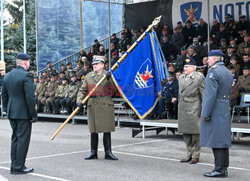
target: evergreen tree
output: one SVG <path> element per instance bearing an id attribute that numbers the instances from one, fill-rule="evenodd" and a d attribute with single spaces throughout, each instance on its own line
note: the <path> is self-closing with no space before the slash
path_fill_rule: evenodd
<path id="1" fill-rule="evenodd" d="M 5 50 L 8 50 L 5 52 L 6 70 L 7 71 L 9 71 L 15 67 L 15 58 L 17 54 L 17 53 L 25 51 L 23 49 L 23 1 L 18 0 L 14 0 L 12 4 L 6 4 L 5 6 L 8 10 L 12 18 L 11 22 L 10 23 L 5 29 Z M 26 8 L 26 44 L 27 52 L 31 57 L 31 68 L 36 68 L 36 63 L 35 59 L 36 55 L 36 34 L 35 13 L 35 0 L 25 0 Z"/>

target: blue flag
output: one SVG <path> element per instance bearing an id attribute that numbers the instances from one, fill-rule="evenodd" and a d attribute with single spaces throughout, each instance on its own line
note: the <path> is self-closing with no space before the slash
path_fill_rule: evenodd
<path id="1" fill-rule="evenodd" d="M 160 97 L 161 91 L 161 86 L 159 77 L 159 73 L 154 51 L 152 47 L 150 34 L 147 34 L 146 36 L 137 46 L 127 57 L 112 74 L 112 77 L 121 94 L 140 119 L 145 118 L 154 108 L 158 101 Z"/>

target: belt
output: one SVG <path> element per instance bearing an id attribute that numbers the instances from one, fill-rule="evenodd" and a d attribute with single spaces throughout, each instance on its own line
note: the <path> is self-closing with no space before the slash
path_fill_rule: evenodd
<path id="1" fill-rule="evenodd" d="M 106 96 L 98 95 L 94 95 L 94 96 L 89 97 L 91 98 L 95 98 L 108 97 Z"/>

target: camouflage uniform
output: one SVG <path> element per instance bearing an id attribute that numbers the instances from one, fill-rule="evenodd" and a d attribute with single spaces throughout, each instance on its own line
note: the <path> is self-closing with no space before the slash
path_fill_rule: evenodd
<path id="1" fill-rule="evenodd" d="M 81 85 L 81 83 L 77 81 L 73 82 L 71 82 L 68 86 L 67 90 L 65 94 L 65 98 L 60 101 L 61 106 L 67 110 L 67 114 L 70 114 L 72 110 L 72 108 L 76 106 L 76 98 L 79 88 Z"/>
<path id="2" fill-rule="evenodd" d="M 244 94 L 245 93 L 250 93 L 250 74 L 246 76 L 243 75 L 239 76 L 237 84 L 240 91 L 240 95 Z"/>
<path id="3" fill-rule="evenodd" d="M 45 81 L 43 82 L 39 82 L 36 86 L 35 94 L 37 98 L 38 110 L 38 112 L 42 112 L 42 104 L 41 102 L 43 98 L 44 100 L 45 96 L 46 89 L 46 85 Z"/>
<path id="4" fill-rule="evenodd" d="M 54 98 L 56 90 L 58 86 L 58 84 L 56 80 L 52 82 L 51 81 L 48 83 L 47 88 L 45 93 L 45 97 L 41 100 L 41 103 L 48 108 L 50 113 L 52 112 L 51 102 L 50 101 Z"/>
<path id="5" fill-rule="evenodd" d="M 54 113 L 59 114 L 60 105 L 60 101 L 64 99 L 66 94 L 66 92 L 68 88 L 68 84 L 66 83 L 67 84 L 62 84 L 58 87 L 56 91 L 55 96 L 51 101 L 51 103 Z"/>

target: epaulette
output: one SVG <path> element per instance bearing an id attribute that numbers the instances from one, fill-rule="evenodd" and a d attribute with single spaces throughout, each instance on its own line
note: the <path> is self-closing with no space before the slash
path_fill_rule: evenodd
<path id="1" fill-rule="evenodd" d="M 28 76 L 33 78 L 35 76 L 31 73 L 28 73 Z"/>
<path id="2" fill-rule="evenodd" d="M 214 65 L 210 68 L 214 69 L 218 67 L 217 65 Z"/>
<path id="3" fill-rule="evenodd" d="M 201 72 L 197 71 L 197 74 L 203 76 L 204 76 Z"/>

